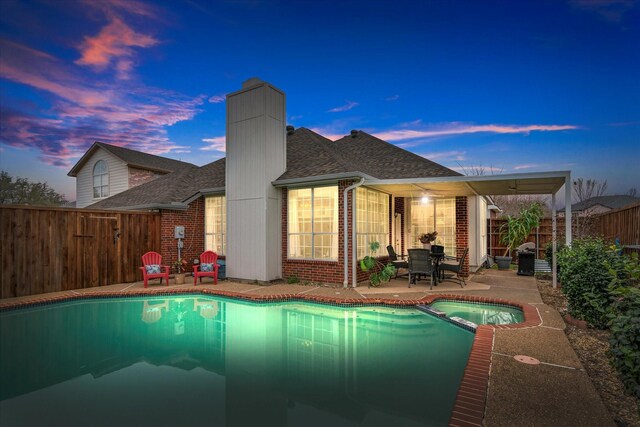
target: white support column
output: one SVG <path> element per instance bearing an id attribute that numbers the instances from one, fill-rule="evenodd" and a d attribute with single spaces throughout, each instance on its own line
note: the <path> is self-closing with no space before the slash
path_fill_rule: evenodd
<path id="1" fill-rule="evenodd" d="M 572 201 L 571 194 L 572 186 L 570 172 L 565 179 L 565 245 L 570 246 L 572 242 L 572 213 L 571 209 Z"/>
<path id="2" fill-rule="evenodd" d="M 556 206 L 556 196 L 553 192 L 551 201 L 552 209 L 552 267 L 552 285 L 554 289 L 557 288 L 557 259 L 556 255 L 557 245 L 557 229 Z"/>

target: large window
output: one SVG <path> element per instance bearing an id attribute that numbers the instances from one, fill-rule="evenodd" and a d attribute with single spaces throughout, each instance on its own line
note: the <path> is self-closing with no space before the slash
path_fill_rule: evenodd
<path id="1" fill-rule="evenodd" d="M 205 197 L 205 250 L 211 250 L 215 252 L 219 255 L 226 255 L 226 200 L 225 196 Z"/>
<path id="2" fill-rule="evenodd" d="M 422 246 L 418 238 L 421 234 L 431 232 L 435 230 L 438 234 L 435 244 L 441 245 L 445 247 L 445 253 L 456 256 L 456 209 L 455 198 L 443 198 L 441 199 L 429 199 L 427 202 L 422 199 L 412 199 L 410 206 L 411 213 L 410 242 L 409 247 L 414 248 L 421 248 Z"/>
<path id="3" fill-rule="evenodd" d="M 100 160 L 94 165 L 93 172 L 93 198 L 103 198 L 109 196 L 109 177 L 108 166 L 105 160 Z"/>
<path id="4" fill-rule="evenodd" d="M 381 249 L 376 255 L 382 255 L 386 254 L 386 247 L 389 243 L 389 195 L 384 193 L 361 187 L 356 189 L 357 223 L 357 256 L 359 260 L 370 253 L 369 244 L 374 241 L 379 242 Z"/>
<path id="5" fill-rule="evenodd" d="M 324 187 L 298 189 L 289 189 L 288 194 L 288 257 L 302 259 L 337 260 L 338 256 L 338 186 Z"/>

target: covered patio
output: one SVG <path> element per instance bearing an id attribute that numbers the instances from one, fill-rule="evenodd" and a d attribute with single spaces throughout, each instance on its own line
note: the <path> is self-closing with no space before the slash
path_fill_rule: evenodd
<path id="1" fill-rule="evenodd" d="M 486 235 L 481 234 L 483 220 L 486 224 L 486 204 L 465 202 L 461 208 L 457 202 L 461 199 L 473 200 L 475 196 L 479 201 L 483 196 L 506 195 L 510 196 L 527 195 L 550 195 L 552 208 L 553 274 L 553 286 L 557 287 L 556 266 L 556 245 L 557 239 L 556 198 L 564 186 L 564 200 L 571 200 L 571 178 L 570 171 L 528 173 L 482 176 L 452 176 L 428 178 L 378 179 L 368 176 L 361 176 L 359 182 L 345 189 L 344 194 L 346 200 L 348 191 L 363 187 L 391 195 L 393 201 L 403 200 L 403 215 L 407 202 L 415 207 L 425 202 L 456 199 L 455 215 L 463 221 L 469 221 L 463 226 L 456 224 L 456 233 L 453 243 L 450 237 L 440 243 L 448 248 L 449 255 L 461 256 L 465 247 L 469 247 L 471 254 L 479 265 L 487 258 Z M 359 224 L 357 214 L 353 215 L 350 224 L 345 213 L 344 220 L 345 287 L 349 285 L 347 277 L 351 276 L 352 286 L 357 287 L 356 264 L 363 254 L 356 247 L 361 243 L 356 232 Z M 401 227 L 395 224 L 399 212 L 395 205 L 390 208 L 394 214 L 391 230 L 391 242 L 399 253 L 416 246 L 416 236 L 421 227 L 412 222 L 412 215 L 404 215 Z M 565 244 L 571 245 L 571 203 L 565 203 Z M 349 276 L 346 268 L 349 244 L 349 239 L 357 243 L 350 254 L 352 271 Z M 422 226 L 424 230 L 433 231 L 426 227 Z M 461 231 L 468 237 L 460 236 Z"/>

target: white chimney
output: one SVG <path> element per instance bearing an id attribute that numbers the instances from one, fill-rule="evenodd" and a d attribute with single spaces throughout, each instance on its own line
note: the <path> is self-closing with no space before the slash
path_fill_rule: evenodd
<path id="1" fill-rule="evenodd" d="M 243 83 L 241 90 L 227 95 L 226 168 L 227 241 L 226 275 L 230 278 L 266 282 L 282 277 L 281 191 L 272 186 L 272 182 L 286 171 L 286 122 L 285 93 L 270 84 L 257 78 L 251 78 Z"/>

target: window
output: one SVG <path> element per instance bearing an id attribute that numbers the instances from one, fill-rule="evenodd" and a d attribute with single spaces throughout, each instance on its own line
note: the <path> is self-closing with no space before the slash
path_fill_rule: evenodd
<path id="1" fill-rule="evenodd" d="M 338 256 L 338 186 L 323 187 L 300 189 L 289 189 L 288 194 L 288 257 L 302 259 L 337 260 Z"/>
<path id="2" fill-rule="evenodd" d="M 418 238 L 421 234 L 431 232 L 435 230 L 438 234 L 435 244 L 444 246 L 446 254 L 455 255 L 456 251 L 456 209 L 455 198 L 444 198 L 440 199 L 429 199 L 426 203 L 419 199 L 412 199 L 410 206 L 411 212 L 410 247 L 415 248 L 423 247 Z"/>
<path id="3" fill-rule="evenodd" d="M 219 255 L 226 255 L 226 196 L 205 197 L 205 250 L 211 250 L 215 252 Z"/>
<path id="4" fill-rule="evenodd" d="M 109 177 L 108 166 L 105 160 L 100 160 L 94 165 L 93 172 L 93 198 L 103 198 L 109 196 Z"/>
<path id="5" fill-rule="evenodd" d="M 357 228 L 357 256 L 359 260 L 370 253 L 369 247 L 370 243 L 376 241 L 380 243 L 381 250 L 376 255 L 380 256 L 386 254 L 385 248 L 389 243 L 389 195 L 373 190 L 367 188 L 359 187 L 356 191 L 356 204 L 357 208 L 356 212 Z"/>

